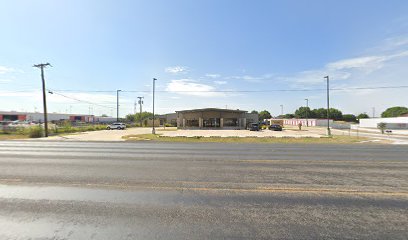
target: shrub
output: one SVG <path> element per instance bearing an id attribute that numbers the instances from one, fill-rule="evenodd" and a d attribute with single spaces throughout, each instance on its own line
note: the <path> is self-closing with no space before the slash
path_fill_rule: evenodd
<path id="1" fill-rule="evenodd" d="M 379 122 L 377 127 L 380 129 L 382 134 L 384 134 L 384 132 L 386 128 L 386 123 L 382 122 L 380 124 Z"/>
<path id="2" fill-rule="evenodd" d="M 43 137 L 43 127 L 41 126 L 33 126 L 35 127 L 30 127 L 29 130 L 29 137 L 32 138 L 38 138 Z"/>

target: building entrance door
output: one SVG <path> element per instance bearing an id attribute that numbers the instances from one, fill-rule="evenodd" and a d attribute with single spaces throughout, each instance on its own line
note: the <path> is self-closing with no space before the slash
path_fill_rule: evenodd
<path id="1" fill-rule="evenodd" d="M 220 118 L 212 118 L 208 119 L 204 119 L 203 122 L 203 127 L 214 128 L 219 128 L 220 126 Z"/>

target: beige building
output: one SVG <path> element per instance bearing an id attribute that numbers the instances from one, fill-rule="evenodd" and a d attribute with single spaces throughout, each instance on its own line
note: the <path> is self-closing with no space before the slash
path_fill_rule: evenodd
<path id="1" fill-rule="evenodd" d="M 197 128 L 198 129 L 246 129 L 249 123 L 258 123 L 258 114 L 252 114 L 242 110 L 221 109 L 215 108 L 205 108 L 203 109 L 194 109 L 190 110 L 176 111 L 176 122 L 178 128 L 191 129 Z"/>

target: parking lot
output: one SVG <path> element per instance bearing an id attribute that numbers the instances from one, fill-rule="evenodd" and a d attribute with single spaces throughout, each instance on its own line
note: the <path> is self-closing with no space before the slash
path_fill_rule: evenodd
<path id="1" fill-rule="evenodd" d="M 187 130 L 167 131 L 163 131 L 163 136 L 172 137 L 233 137 L 296 137 L 300 138 L 301 137 L 305 137 L 320 138 L 323 134 L 317 129 L 305 130 L 299 131 L 298 129 L 290 128 L 286 128 L 282 131 L 260 130 L 261 131 L 238 130 Z"/>

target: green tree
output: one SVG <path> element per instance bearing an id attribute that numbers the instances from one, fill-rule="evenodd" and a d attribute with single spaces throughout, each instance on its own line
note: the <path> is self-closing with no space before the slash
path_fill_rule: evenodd
<path id="1" fill-rule="evenodd" d="M 309 107 L 302 107 L 298 108 L 295 112 L 295 114 L 294 114 L 296 118 L 314 118 L 314 114 L 313 113 Z"/>
<path id="2" fill-rule="evenodd" d="M 362 119 L 369 118 L 369 115 L 365 113 L 362 113 L 358 115 L 357 118 L 358 119 Z"/>
<path id="3" fill-rule="evenodd" d="M 330 108 L 329 118 L 335 120 L 341 120 L 343 119 L 343 115 L 341 111 L 337 109 L 333 108 Z"/>
<path id="4" fill-rule="evenodd" d="M 357 122 L 357 117 L 355 115 L 351 114 L 344 114 L 343 116 L 343 120 L 347 122 Z"/>
<path id="5" fill-rule="evenodd" d="M 143 112 L 140 114 L 141 113 L 131 114 L 126 115 L 126 120 L 130 122 L 133 122 L 138 123 L 142 120 L 143 121 L 145 119 L 152 118 L 153 116 L 154 115 L 150 112 Z"/>
<path id="6" fill-rule="evenodd" d="M 251 114 L 259 114 L 259 112 L 255 110 L 253 110 L 252 109 Z"/>
<path id="7" fill-rule="evenodd" d="M 260 112 L 259 115 L 259 121 L 263 121 L 265 119 L 269 119 L 271 118 L 271 114 L 266 110 L 264 110 Z"/>
<path id="8" fill-rule="evenodd" d="M 382 122 L 380 123 L 378 123 L 378 127 L 381 131 L 381 132 L 383 135 L 386 128 L 386 123 Z"/>
<path id="9" fill-rule="evenodd" d="M 293 114 L 283 114 L 285 115 L 280 115 L 276 118 L 285 119 L 290 119 L 295 118 L 295 115 Z"/>
<path id="10" fill-rule="evenodd" d="M 102 114 L 101 117 L 108 117 L 108 115 L 106 114 Z"/>
<path id="11" fill-rule="evenodd" d="M 314 117 L 319 119 L 323 119 L 327 118 L 327 109 L 323 108 L 318 108 L 320 109 L 314 109 L 313 108 L 312 113 Z M 342 120 L 342 118 L 343 116 L 341 111 L 337 109 L 333 108 L 330 108 L 329 117 L 330 119 L 337 120 Z"/>
<path id="12" fill-rule="evenodd" d="M 381 115 L 381 117 L 385 117 L 383 118 L 390 117 L 398 117 L 402 115 L 403 114 L 408 113 L 408 109 L 407 107 L 397 106 L 396 107 L 392 107 L 385 110 Z"/>
<path id="13" fill-rule="evenodd" d="M 319 108 L 317 109 L 313 109 L 312 112 L 315 118 L 321 119 L 326 118 L 327 114 L 327 110 L 324 108 Z"/>

